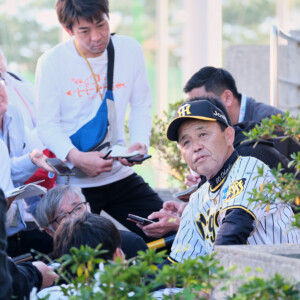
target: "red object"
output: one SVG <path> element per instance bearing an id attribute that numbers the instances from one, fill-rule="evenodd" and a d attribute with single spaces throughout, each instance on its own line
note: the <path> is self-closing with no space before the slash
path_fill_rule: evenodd
<path id="1" fill-rule="evenodd" d="M 44 170 L 40 168 L 23 184 L 26 184 L 37 181 L 42 180 L 46 180 L 40 183 L 38 184 L 48 189 L 50 189 L 56 185 L 56 174 Z M 56 157 L 54 153 L 47 149 L 46 149 L 42 152 L 49 158 L 54 158 Z"/>

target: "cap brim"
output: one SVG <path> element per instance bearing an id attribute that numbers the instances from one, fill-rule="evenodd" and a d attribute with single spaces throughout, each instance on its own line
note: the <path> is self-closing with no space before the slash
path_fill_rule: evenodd
<path id="1" fill-rule="evenodd" d="M 217 120 L 212 118 L 201 116 L 181 116 L 183 117 L 178 117 L 173 120 L 172 121 L 169 125 L 166 132 L 167 138 L 171 141 L 178 141 L 178 130 L 182 123 L 189 119 L 195 119 L 200 120 L 217 122 Z"/>

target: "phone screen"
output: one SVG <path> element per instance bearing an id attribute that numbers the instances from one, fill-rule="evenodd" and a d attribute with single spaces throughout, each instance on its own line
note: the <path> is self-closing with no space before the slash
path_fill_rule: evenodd
<path id="1" fill-rule="evenodd" d="M 49 158 L 45 160 L 47 161 L 47 162 L 59 175 L 64 176 L 62 175 L 71 176 L 76 174 L 61 160 L 56 158 Z"/>

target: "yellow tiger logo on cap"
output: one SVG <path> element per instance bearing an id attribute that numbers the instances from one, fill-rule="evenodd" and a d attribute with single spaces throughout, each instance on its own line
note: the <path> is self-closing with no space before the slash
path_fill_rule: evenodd
<path id="1" fill-rule="evenodd" d="M 244 185 L 246 180 L 247 179 L 243 178 L 242 179 L 234 181 L 230 186 L 228 189 L 227 197 L 226 198 L 225 203 L 229 201 L 240 194 L 240 193 L 244 191 Z"/>
<path id="2" fill-rule="evenodd" d="M 182 106 L 178 109 L 177 113 L 179 117 L 180 117 L 184 116 L 189 115 L 191 114 L 190 109 L 191 104 L 190 106 L 190 104 L 186 104 Z"/>

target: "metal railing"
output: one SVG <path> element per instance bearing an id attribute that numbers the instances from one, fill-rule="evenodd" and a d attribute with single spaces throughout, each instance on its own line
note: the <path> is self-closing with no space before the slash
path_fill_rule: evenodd
<path id="1" fill-rule="evenodd" d="M 270 31 L 270 104 L 276 107 L 280 106 L 279 105 L 278 94 L 278 83 L 279 81 L 287 84 L 292 85 L 300 89 L 300 82 L 296 82 L 286 78 L 279 78 L 278 73 L 278 45 L 279 45 L 278 41 L 280 37 L 290 42 L 296 43 L 300 47 L 300 38 L 295 37 L 291 35 L 285 33 L 281 30 L 275 25 L 273 25 Z"/>

